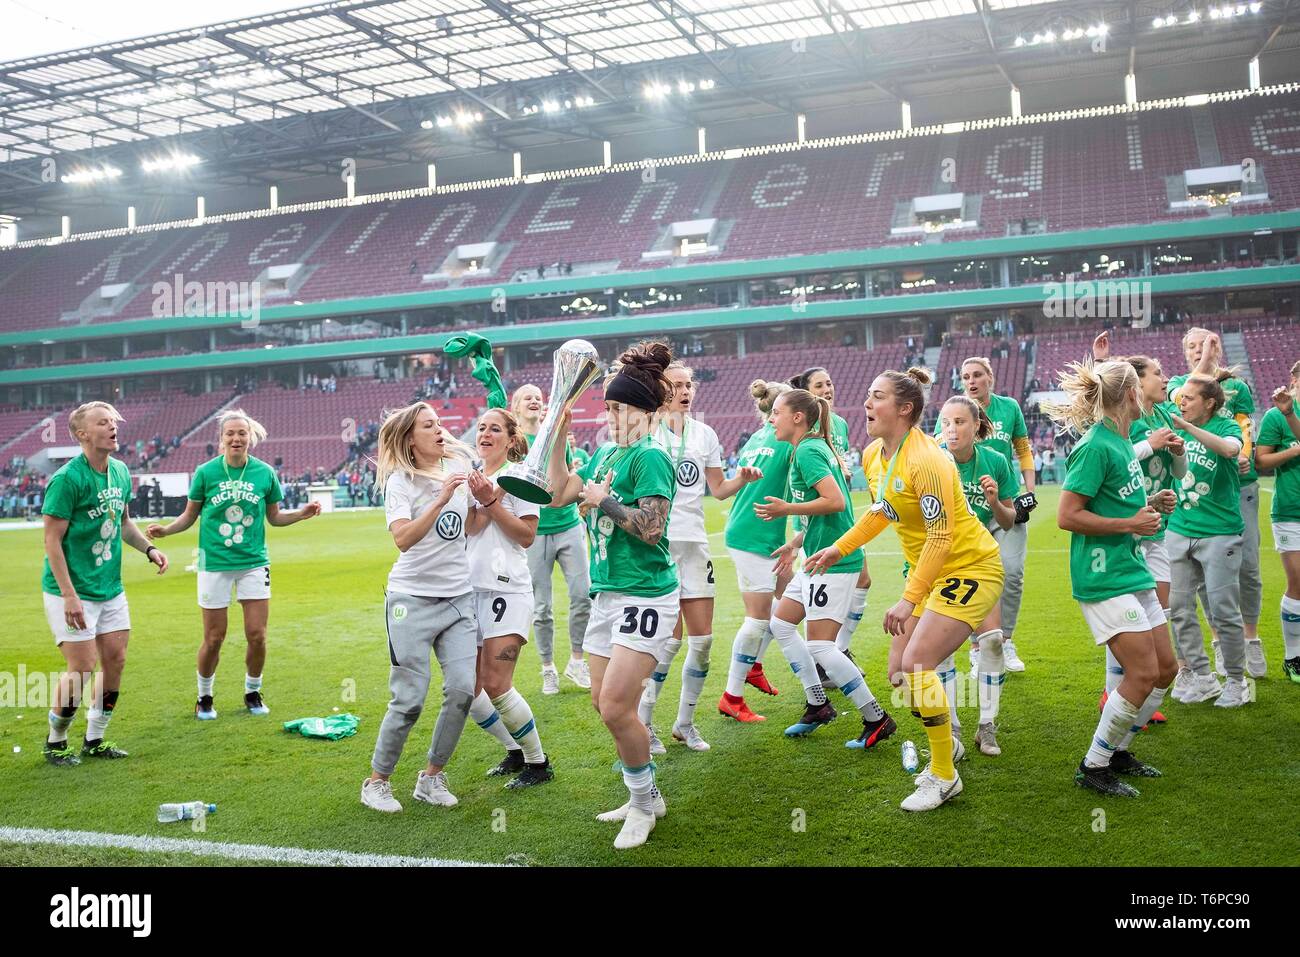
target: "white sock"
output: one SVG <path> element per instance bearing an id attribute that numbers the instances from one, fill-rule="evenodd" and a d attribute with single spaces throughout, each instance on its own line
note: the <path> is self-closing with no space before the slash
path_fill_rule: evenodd
<path id="1" fill-rule="evenodd" d="M 1294 599 L 1284 594 L 1281 600 L 1282 631 L 1284 642 L 1284 654 L 1286 659 L 1300 657 L 1300 599 Z"/>
<path id="2" fill-rule="evenodd" d="M 254 677 L 246 674 L 245 679 L 245 694 L 260 691 L 262 687 L 262 676 Z"/>
<path id="3" fill-rule="evenodd" d="M 114 712 L 103 710 L 92 705 L 87 710 L 87 723 L 86 740 L 95 741 L 102 739 L 105 735 L 107 728 Z"/>
<path id="4" fill-rule="evenodd" d="M 862 673 L 856 666 L 837 646 L 837 642 L 819 641 L 807 642 L 811 657 L 821 665 L 828 677 L 861 713 L 866 721 L 879 721 L 884 713 L 869 687 Z"/>
<path id="5" fill-rule="evenodd" d="M 57 744 L 66 743 L 68 729 L 74 721 L 75 714 L 64 717 L 54 710 L 48 712 L 49 735 L 47 739 L 50 743 Z"/>
<path id="6" fill-rule="evenodd" d="M 1114 692 L 1124 678 L 1124 670 L 1107 645 L 1105 653 L 1106 659 L 1106 670 L 1105 687 L 1108 695 Z"/>
<path id="7" fill-rule="evenodd" d="M 855 588 L 853 591 L 847 616 L 838 633 L 834 645 L 842 652 L 849 650 L 852 636 L 863 616 L 869 590 L 865 588 Z"/>
<path id="8" fill-rule="evenodd" d="M 545 759 L 544 754 L 531 708 L 523 697 L 515 688 L 511 687 L 507 692 L 491 701 L 492 705 L 501 716 L 501 722 L 508 730 L 511 737 L 522 747 L 525 761 L 532 764 L 541 764 Z"/>
<path id="9" fill-rule="evenodd" d="M 1000 698 L 1005 677 L 1005 664 L 1002 647 L 1003 641 L 1001 629 L 992 629 L 976 637 L 979 644 L 979 686 L 978 690 L 980 717 L 980 724 L 995 723 L 1000 709 Z"/>
<path id="10" fill-rule="evenodd" d="M 1119 744 L 1117 750 L 1127 750 L 1134 736 L 1150 721 L 1151 717 L 1159 708 L 1167 692 L 1167 688 L 1155 688 L 1148 696 L 1140 708 L 1128 732 Z"/>
<path id="11" fill-rule="evenodd" d="M 769 621 L 769 629 L 796 677 L 804 687 L 807 702 L 811 705 L 822 705 L 828 700 L 818 677 L 814 663 L 806 642 L 798 634 L 796 625 L 782 620 L 774 616 Z"/>
<path id="12" fill-rule="evenodd" d="M 761 638 L 756 656 L 756 662 L 761 664 L 768 648 L 774 637 L 769 628 L 766 621 L 764 621 L 764 632 Z"/>
<path id="13" fill-rule="evenodd" d="M 196 671 L 198 691 L 198 697 L 210 696 L 213 694 L 213 690 L 215 679 L 215 674 L 206 677 Z"/>
<path id="14" fill-rule="evenodd" d="M 940 680 L 950 706 L 950 718 L 953 736 L 959 736 L 961 727 L 957 711 L 957 672 L 954 652 L 936 666 L 936 673 Z"/>
<path id="15" fill-rule="evenodd" d="M 652 762 L 636 768 L 623 767 L 623 778 L 629 792 L 631 806 L 647 813 L 653 813 L 653 801 L 655 792 L 654 771 L 654 766 Z"/>
<path id="16" fill-rule="evenodd" d="M 469 714 L 479 727 L 486 731 L 499 741 L 508 750 L 517 750 L 521 747 L 514 739 L 485 690 L 480 690 L 471 703 Z"/>
<path id="17" fill-rule="evenodd" d="M 677 719 L 677 725 L 685 727 L 693 724 L 697 704 L 709 671 L 711 646 L 713 641 L 713 635 L 689 636 L 687 640 L 688 652 L 684 661 Z"/>
<path id="18" fill-rule="evenodd" d="M 759 650 L 765 636 L 769 635 L 767 621 L 745 617 L 733 641 L 732 655 L 728 671 L 726 692 L 734 697 L 743 697 L 746 676 L 759 657 Z"/>
<path id="19" fill-rule="evenodd" d="M 1108 767 L 1112 756 L 1119 742 L 1124 740 L 1138 714 L 1139 706 L 1127 701 L 1118 690 L 1108 696 L 1095 732 L 1092 743 L 1085 758 L 1085 765 L 1089 767 Z"/>
<path id="20" fill-rule="evenodd" d="M 682 640 L 670 639 L 664 642 L 664 650 L 644 688 L 638 707 L 638 714 L 643 724 L 649 728 L 652 722 L 654 709 L 659 693 L 670 670 L 673 660 L 681 648 Z"/>

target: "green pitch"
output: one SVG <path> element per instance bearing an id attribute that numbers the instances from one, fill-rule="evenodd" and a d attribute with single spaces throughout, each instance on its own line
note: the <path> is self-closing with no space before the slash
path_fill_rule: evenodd
<path id="1" fill-rule="evenodd" d="M 1300 860 L 1300 838 L 1287 805 L 1300 779 L 1296 733 L 1300 688 L 1282 679 L 1278 609 L 1283 577 L 1267 531 L 1268 493 L 1264 497 L 1264 638 L 1271 674 L 1258 683 L 1259 701 L 1237 711 L 1167 703 L 1168 724 L 1139 735 L 1133 750 L 1165 772 L 1163 779 L 1137 782 L 1143 795 L 1135 801 L 1103 800 L 1072 785 L 1072 775 L 1095 726 L 1104 665 L 1069 594 L 1066 535 L 1055 528 L 1056 489 L 1047 489 L 1032 524 L 1024 606 L 1015 640 L 1029 670 L 1006 679 L 1000 723 L 1001 758 L 984 758 L 972 745 L 978 717 L 972 686 L 962 718 L 969 756 L 960 767 L 967 790 L 952 805 L 915 817 L 897 808 L 912 787 L 898 756 L 905 738 L 926 747 L 920 724 L 889 694 L 880 619 L 900 593 L 902 560 L 894 534 L 886 531 L 868 550 L 874 589 L 853 646 L 872 687 L 900 723 L 900 734 L 868 753 L 843 748 L 859 731 L 859 718 L 835 692 L 842 718 L 806 739 L 786 740 L 780 731 L 803 710 L 799 690 L 776 646 L 765 661 L 780 697 L 746 696 L 768 722 L 744 727 L 716 714 L 733 637 L 742 617 L 731 564 L 722 545 L 723 506 L 707 501 L 719 592 L 711 670 L 697 722 L 713 750 L 697 755 L 672 741 L 657 774 L 670 809 L 646 847 L 619 855 L 611 847 L 618 825 L 598 824 L 593 816 L 626 800 L 611 741 L 583 693 L 565 680 L 561 696 L 543 697 L 536 652 L 525 648 L 516 682 L 533 707 L 556 781 L 525 793 L 509 792 L 483 774 L 498 758 L 498 745 L 470 721 L 448 772 L 459 807 L 437 809 L 409 799 L 439 700 L 436 687 L 392 781 L 405 812 L 388 817 L 363 807 L 357 796 L 387 699 L 388 662 L 382 617 L 384 578 L 396 553 L 379 512 L 334 513 L 294 528 L 269 530 L 274 587 L 265 693 L 272 714 L 255 719 L 242 711 L 243 638 L 236 610 L 216 684 L 217 721 L 200 723 L 192 715 L 200 624 L 194 575 L 184 572 L 196 533 L 164 541 L 173 569 L 158 579 L 133 551 L 124 560 L 134 629 L 122 695 L 109 737 L 132 753 L 126 760 L 55 769 L 42 762 L 46 701 L 15 701 L 17 673 L 51 672 L 63 665 L 44 622 L 39 591 L 40 531 L 0 531 L 0 571 L 8 631 L 0 649 L 0 765 L 0 826 L 88 831 L 380 854 L 539 864 L 784 865 L 1293 864 Z M 0 843 L 0 864 L 156 864 L 221 862 L 171 853 Z M 361 716 L 359 734 L 334 744 L 284 734 L 279 722 L 337 710 Z M 154 822 L 158 803 L 196 800 L 219 804 L 204 833 Z M 664 739 L 677 709 L 681 657 L 660 699 L 656 722 Z M 567 629 L 557 623 L 557 657 L 563 668 Z M 84 706 L 71 732 L 78 741 L 86 728 Z"/>

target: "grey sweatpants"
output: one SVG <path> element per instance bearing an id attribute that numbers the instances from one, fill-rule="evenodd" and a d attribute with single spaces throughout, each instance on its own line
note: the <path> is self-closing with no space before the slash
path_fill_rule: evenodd
<path id="1" fill-rule="evenodd" d="M 1197 592 L 1204 587 L 1204 613 L 1220 642 L 1227 676 L 1240 679 L 1244 674 L 1244 636 L 1240 602 L 1240 572 L 1243 548 L 1241 535 L 1219 536 L 1191 539 L 1170 531 L 1165 536 L 1171 564 L 1170 606 L 1175 643 L 1179 655 L 1196 675 L 1209 675 L 1211 668 L 1197 615 Z"/>
<path id="2" fill-rule="evenodd" d="M 533 635 L 542 664 L 551 664 L 554 658 L 554 622 L 552 573 L 554 565 L 558 560 L 570 598 L 568 624 L 571 652 L 576 655 L 581 654 L 590 612 L 590 582 L 585 528 L 580 524 L 562 532 L 537 536 L 527 551 L 528 562 L 534 593 Z"/>
<path id="3" fill-rule="evenodd" d="M 1028 523 L 1014 524 L 1010 530 L 995 529 L 992 533 L 999 546 L 1000 557 L 1004 573 L 1003 589 L 1000 600 L 1001 626 L 1005 641 L 1013 638 L 1022 599 L 1024 573 L 1027 556 Z"/>
<path id="4" fill-rule="evenodd" d="M 1262 582 L 1260 566 L 1260 530 L 1258 505 L 1259 487 L 1257 482 L 1252 482 L 1240 488 L 1240 509 L 1245 525 L 1242 549 L 1242 561 L 1240 573 L 1240 603 L 1243 622 L 1250 624 L 1258 624 L 1262 608 Z"/>
<path id="5" fill-rule="evenodd" d="M 410 732 L 422 713 L 431 681 L 431 653 L 436 656 L 443 673 L 442 704 L 435 723 L 428 758 L 429 764 L 446 766 L 460 738 L 475 693 L 478 629 L 472 593 L 449 598 L 417 597 L 389 591 L 385 605 L 390 667 L 389 685 L 392 696 L 378 735 L 372 759 L 372 770 L 383 775 L 392 775 Z"/>

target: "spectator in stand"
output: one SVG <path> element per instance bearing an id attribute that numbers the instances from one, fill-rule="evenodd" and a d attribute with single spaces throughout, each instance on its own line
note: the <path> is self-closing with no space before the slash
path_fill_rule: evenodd
<path id="1" fill-rule="evenodd" d="M 1041 484 L 1043 471 L 1043 453 L 1036 447 L 1033 454 L 1033 465 L 1036 477 L 1036 484 Z"/>

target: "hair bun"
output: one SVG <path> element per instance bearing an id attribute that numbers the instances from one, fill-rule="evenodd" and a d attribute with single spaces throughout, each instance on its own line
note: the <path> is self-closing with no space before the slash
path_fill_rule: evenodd
<path id="1" fill-rule="evenodd" d="M 619 360 L 624 366 L 633 366 L 646 369 L 661 374 L 669 367 L 674 360 L 672 351 L 665 343 L 657 341 L 645 341 L 630 348 L 620 355 Z"/>
<path id="2" fill-rule="evenodd" d="M 750 386 L 750 392 L 752 397 L 756 399 L 761 399 L 767 397 L 769 390 L 769 386 L 768 382 L 762 379 L 754 379 Z"/>
<path id="3" fill-rule="evenodd" d="M 934 380 L 932 373 L 927 368 L 916 366 L 908 368 L 906 374 L 918 382 L 923 386 L 931 384 Z"/>

